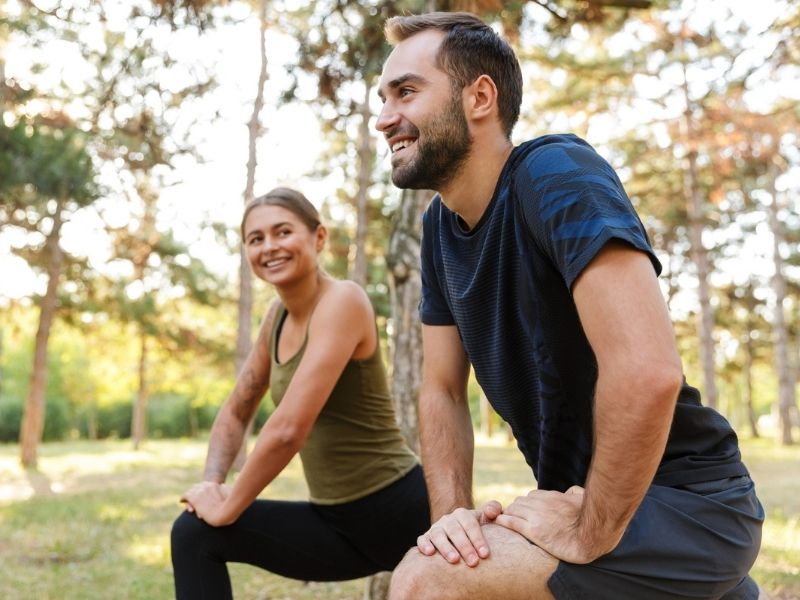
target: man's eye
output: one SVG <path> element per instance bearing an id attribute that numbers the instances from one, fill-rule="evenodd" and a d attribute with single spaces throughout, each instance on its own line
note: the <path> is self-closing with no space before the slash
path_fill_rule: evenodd
<path id="1" fill-rule="evenodd" d="M 412 93 L 413 91 L 412 89 L 408 88 L 401 88 L 398 93 L 399 97 L 404 97 Z"/>

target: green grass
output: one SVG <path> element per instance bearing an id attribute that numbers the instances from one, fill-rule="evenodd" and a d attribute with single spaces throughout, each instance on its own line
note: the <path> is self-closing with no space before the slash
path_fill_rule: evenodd
<path id="1" fill-rule="evenodd" d="M 167 599 L 173 597 L 168 536 L 171 522 L 181 509 L 176 499 L 199 475 L 205 450 L 203 441 L 150 441 L 140 452 L 133 452 L 128 441 L 49 443 L 41 447 L 39 472 L 27 473 L 18 466 L 18 446 L 0 446 L 0 599 L 15 600 Z M 741 448 L 758 486 L 760 496 L 768 514 L 761 553 L 752 573 L 774 600 L 800 599 L 800 446 L 784 448 L 769 440 L 745 440 Z M 361 599 L 365 581 L 306 584 L 274 576 L 246 565 L 230 565 L 236 599 L 284 600 Z M 515 448 L 498 442 L 479 443 L 476 453 L 476 501 L 495 498 L 505 503 L 530 489 L 530 472 Z M 306 490 L 299 464 L 295 460 L 264 494 L 274 498 L 305 498 Z"/>

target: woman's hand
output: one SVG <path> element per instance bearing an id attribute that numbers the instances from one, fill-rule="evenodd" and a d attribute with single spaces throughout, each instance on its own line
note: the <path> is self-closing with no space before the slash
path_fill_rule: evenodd
<path id="1" fill-rule="evenodd" d="M 186 503 L 188 512 L 194 512 L 197 517 L 212 526 L 222 526 L 232 524 L 235 520 L 225 513 L 225 501 L 230 494 L 231 486 L 208 481 L 203 481 L 193 486 L 181 496 L 180 501 Z"/>

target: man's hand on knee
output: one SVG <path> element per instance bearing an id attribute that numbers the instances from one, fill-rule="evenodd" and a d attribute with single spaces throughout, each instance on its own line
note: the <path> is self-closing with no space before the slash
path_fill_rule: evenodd
<path id="1" fill-rule="evenodd" d="M 490 501 L 481 510 L 462 508 L 458 508 L 436 521 L 426 533 L 418 537 L 417 546 L 420 552 L 427 556 L 434 556 L 438 551 L 450 564 L 456 564 L 463 558 L 466 564 L 471 567 L 477 566 L 481 558 L 487 558 L 490 552 L 488 544 L 483 536 L 481 525 L 492 522 L 502 513 L 502 507 L 497 501 Z"/>
<path id="2" fill-rule="evenodd" d="M 601 539 L 601 543 L 588 543 L 585 530 L 580 527 L 580 520 L 584 497 L 584 489 L 579 486 L 573 486 L 564 493 L 545 490 L 533 490 L 525 496 L 516 498 L 496 519 L 495 523 L 520 534 L 539 547 L 558 559 L 577 564 L 585 564 L 612 550 L 619 542 L 623 532 L 615 533 L 611 538 Z"/>

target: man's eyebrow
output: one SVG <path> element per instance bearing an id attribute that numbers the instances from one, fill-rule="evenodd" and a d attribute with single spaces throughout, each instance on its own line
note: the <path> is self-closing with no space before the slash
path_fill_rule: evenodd
<path id="1" fill-rule="evenodd" d="M 427 79 L 419 75 L 411 73 L 407 73 L 388 82 L 385 87 L 389 89 L 395 89 L 407 83 L 416 83 L 420 84 L 427 83 Z M 382 89 L 379 88 L 377 93 L 381 99 L 385 99 L 385 95 Z"/>

